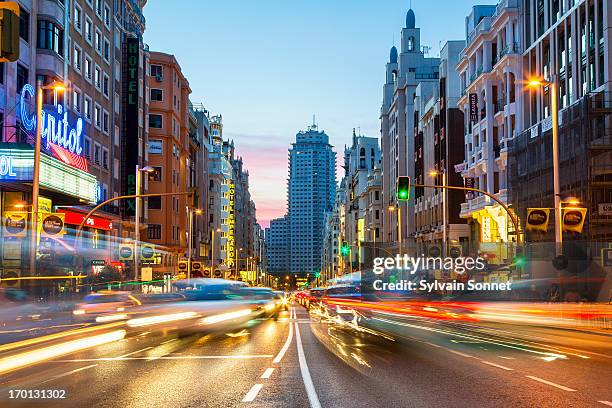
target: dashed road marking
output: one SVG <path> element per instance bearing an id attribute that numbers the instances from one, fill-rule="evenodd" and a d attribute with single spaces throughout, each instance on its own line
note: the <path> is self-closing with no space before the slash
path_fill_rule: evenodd
<path id="1" fill-rule="evenodd" d="M 567 391 L 571 392 L 575 392 L 576 390 L 548 381 L 538 377 L 526 375 L 526 377 L 545 384 Z"/>
<path id="2" fill-rule="evenodd" d="M 154 347 L 147 347 L 136 351 L 125 354 L 118 357 L 117 358 L 119 359 L 131 356 L 139 353 L 142 352 L 152 349 Z"/>
<path id="3" fill-rule="evenodd" d="M 260 378 L 263 379 L 269 379 L 272 374 L 274 370 L 274 368 L 267 368 L 264 372 Z"/>
<path id="4" fill-rule="evenodd" d="M 446 349 L 450 352 L 463 357 L 469 358 L 473 358 L 473 356 L 454 350 L 450 349 Z"/>
<path id="5" fill-rule="evenodd" d="M 39 385 L 58 379 L 78 372 L 86 370 L 97 366 L 99 364 L 93 364 L 91 365 L 72 370 L 68 372 L 54 376 L 52 378 L 39 383 Z"/>
<path id="6" fill-rule="evenodd" d="M 490 362 L 489 361 L 481 360 L 482 363 L 487 364 L 494 367 L 500 368 L 507 371 L 513 371 L 513 369 L 505 366 Z"/>
<path id="7" fill-rule="evenodd" d="M 242 400 L 242 402 L 252 402 L 257 396 L 259 392 L 262 388 L 264 384 L 255 384 L 248 392 Z"/>

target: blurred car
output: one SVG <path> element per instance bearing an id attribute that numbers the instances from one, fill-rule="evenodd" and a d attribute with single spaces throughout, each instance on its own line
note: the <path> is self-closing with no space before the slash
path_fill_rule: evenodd
<path id="1" fill-rule="evenodd" d="M 295 301 L 299 304 L 303 306 L 304 306 L 304 302 L 305 298 L 307 295 L 306 291 L 297 291 L 299 292 L 295 292 L 294 297 Z"/>
<path id="2" fill-rule="evenodd" d="M 78 322 L 85 321 L 99 321 L 102 316 L 113 315 L 118 315 L 124 312 L 128 309 L 143 304 L 131 292 L 125 291 L 101 291 L 88 294 L 79 302 L 75 306 L 73 313 L 73 319 Z"/>
<path id="3" fill-rule="evenodd" d="M 39 318 L 43 309 L 29 298 L 25 291 L 15 288 L 0 288 L 0 323 L 2 326 L 19 321 L 35 319 Z"/>
<path id="4" fill-rule="evenodd" d="M 284 292 L 280 291 L 273 291 L 276 295 L 278 300 L 280 301 L 282 310 L 288 311 L 289 307 L 290 298 L 288 294 Z"/>
<path id="5" fill-rule="evenodd" d="M 303 305 L 306 309 L 310 309 L 310 308 L 319 304 L 324 293 L 325 288 L 314 288 L 307 291 L 303 301 Z"/>
<path id="6" fill-rule="evenodd" d="M 234 300 L 241 295 L 237 292 L 241 289 L 249 287 L 245 282 L 213 278 L 195 278 L 197 279 L 182 280 L 178 281 L 173 284 L 185 298 L 185 300 L 194 301 L 225 300 Z"/>
<path id="7" fill-rule="evenodd" d="M 259 287 L 247 287 L 239 289 L 239 294 L 244 297 L 244 299 L 251 302 L 256 305 L 260 313 L 265 317 L 271 317 L 277 320 L 283 307 L 282 299 L 278 293 L 274 292 L 271 288 Z"/>
<path id="8" fill-rule="evenodd" d="M 323 295 L 319 304 L 322 310 L 326 312 L 330 316 L 336 316 L 341 318 L 344 320 L 351 320 L 353 316 L 353 310 L 350 305 L 352 301 L 357 301 L 361 299 L 360 288 L 354 285 L 348 284 L 341 284 L 325 288 Z"/>

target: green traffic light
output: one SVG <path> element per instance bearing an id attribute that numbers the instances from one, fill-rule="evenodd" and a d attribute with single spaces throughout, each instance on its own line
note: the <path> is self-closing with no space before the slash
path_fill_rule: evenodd
<path id="1" fill-rule="evenodd" d="M 350 249 L 347 243 L 344 243 L 341 248 L 341 255 L 346 256 L 348 256 L 350 253 Z"/>
<path id="2" fill-rule="evenodd" d="M 518 267 L 524 268 L 526 266 L 527 260 L 524 256 L 518 256 L 514 258 L 514 264 Z"/>

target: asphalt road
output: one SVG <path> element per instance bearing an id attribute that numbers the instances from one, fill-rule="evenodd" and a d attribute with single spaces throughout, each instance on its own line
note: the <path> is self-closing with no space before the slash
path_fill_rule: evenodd
<path id="1" fill-rule="evenodd" d="M 180 338 L 171 333 L 165 335 L 146 333 L 72 354 L 11 373 L 0 378 L 0 406 L 5 407 L 221 407 L 242 406 L 265 407 L 515 407 L 612 407 L 612 336 L 551 329 L 425 321 L 389 315 L 378 314 L 368 327 L 383 330 L 393 338 L 384 338 L 376 333 L 312 316 L 296 305 L 295 314 L 284 312 L 280 320 L 258 320 L 241 332 L 207 336 L 196 335 Z M 46 389 L 65 390 L 65 400 L 9 399 L 9 391 L 19 389 Z"/>

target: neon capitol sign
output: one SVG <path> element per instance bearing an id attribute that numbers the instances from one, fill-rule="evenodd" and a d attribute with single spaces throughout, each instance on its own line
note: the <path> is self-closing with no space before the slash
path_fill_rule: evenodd
<path id="1" fill-rule="evenodd" d="M 59 103 L 53 110 L 43 109 L 42 113 L 41 144 L 48 151 L 52 152 L 57 156 L 62 154 L 53 147 L 59 147 L 66 150 L 71 153 L 81 156 L 83 152 L 83 147 L 82 147 L 84 135 L 83 130 L 83 120 L 79 117 L 73 127 L 68 120 L 68 111 Z M 20 113 L 22 125 L 29 132 L 36 132 L 36 113 L 30 113 L 27 107 L 26 98 L 29 96 L 30 101 L 34 99 L 35 91 L 33 85 L 25 84 L 21 92 L 20 101 L 21 106 Z"/>

